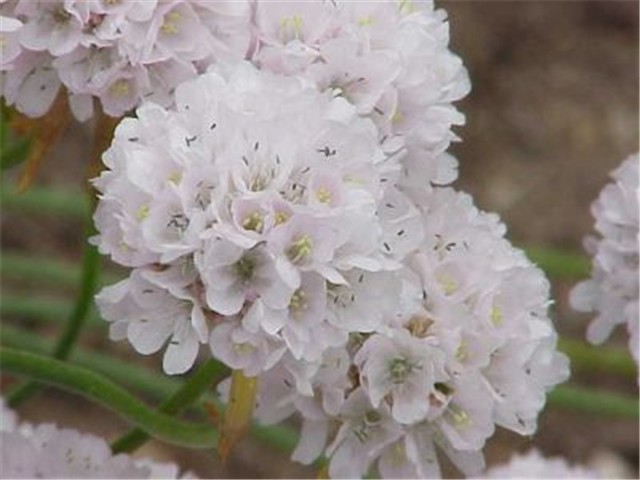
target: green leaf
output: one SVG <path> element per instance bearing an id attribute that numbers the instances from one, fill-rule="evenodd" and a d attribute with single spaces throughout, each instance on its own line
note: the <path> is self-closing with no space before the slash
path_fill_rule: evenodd
<path id="1" fill-rule="evenodd" d="M 212 387 L 214 383 L 222 379 L 230 370 L 212 358 L 203 363 L 198 369 L 174 394 L 163 402 L 158 409 L 159 412 L 170 415 L 178 414 L 190 406 L 199 399 L 206 390 Z M 139 428 L 135 428 L 112 443 L 111 448 L 114 454 L 125 452 L 129 454 L 144 444 L 150 437 L 145 431 Z"/>
<path id="2" fill-rule="evenodd" d="M 156 399 L 163 399 L 170 395 L 182 385 L 182 381 L 176 377 L 160 375 L 144 367 L 139 366 L 134 363 L 122 361 L 112 356 L 103 355 L 81 348 L 73 350 L 70 358 L 74 363 L 100 373 L 127 387 L 128 389 L 149 395 Z M 37 335 L 3 323 L 0 338 L 3 345 L 40 354 L 49 354 L 53 351 L 54 345 L 52 341 Z"/>
<path id="3" fill-rule="evenodd" d="M 595 372 L 605 372 L 628 377 L 633 379 L 637 378 L 638 372 L 637 367 L 628 350 L 614 347 L 600 346 L 593 346 L 577 340 L 561 338 L 558 343 L 558 348 L 570 357 L 572 370 L 581 370 L 592 373 Z"/>
<path id="4" fill-rule="evenodd" d="M 3 251 L 0 255 L 0 272 L 4 278 L 19 281 L 27 281 L 31 283 L 37 283 L 47 287 L 51 287 L 63 289 L 75 288 L 80 280 L 81 272 L 77 264 L 67 261 L 63 261 L 47 256 L 29 256 L 13 251 Z M 100 285 L 112 284 L 121 279 L 123 275 L 117 275 L 104 272 L 103 280 Z"/>
<path id="5" fill-rule="evenodd" d="M 22 137 L 11 141 L 3 140 L 0 149 L 0 170 L 6 170 L 21 164 L 27 159 L 31 144 L 30 138 L 26 137 Z"/>
<path id="6" fill-rule="evenodd" d="M 18 193 L 13 186 L 5 183 L 0 190 L 0 198 L 3 209 L 9 209 L 37 215 L 49 215 L 53 213 L 76 218 L 80 217 L 84 218 L 91 213 L 90 208 L 90 203 L 86 197 L 79 192 L 70 192 L 42 187 L 32 186 L 26 191 L 22 193 Z"/>
<path id="7" fill-rule="evenodd" d="M 550 277 L 555 278 L 578 279 L 584 278 L 589 276 L 591 267 L 589 258 L 586 255 L 554 249 L 530 246 L 524 248 L 527 255 L 532 262 L 536 264 Z"/>
<path id="8" fill-rule="evenodd" d="M 86 323 L 93 305 L 93 297 L 97 287 L 100 268 L 100 255 L 96 247 L 86 242 L 85 246 L 78 292 L 74 306 L 64 325 L 63 329 L 59 336 L 52 354 L 54 358 L 63 360 L 68 357 L 80 335 L 81 330 Z M 28 382 L 11 390 L 7 397 L 8 404 L 13 407 L 24 401 L 34 394 L 39 390 L 39 386 L 33 382 Z M 96 232 L 92 221 L 88 217 L 86 231 L 88 237 Z"/>
<path id="9" fill-rule="evenodd" d="M 16 317 L 43 322 L 54 322 L 60 324 L 69 316 L 73 308 L 72 304 L 69 301 L 39 296 L 26 297 L 4 291 L 2 297 L 2 302 L 0 302 L 0 313 L 4 317 Z M 93 326 L 106 326 L 106 322 L 102 321 L 93 309 L 89 317 L 90 321 Z"/>
<path id="10" fill-rule="evenodd" d="M 109 356 L 79 348 L 70 355 L 72 360 L 92 370 L 102 373 L 133 390 L 145 393 L 159 399 L 168 397 L 184 383 L 177 377 L 171 377 L 159 374 L 147 368 Z M 256 438 L 282 451 L 289 452 L 296 446 L 298 439 L 298 433 L 284 425 L 262 426 L 254 424 L 251 431 Z M 3 325 L 1 339 L 4 344 L 19 348 L 33 350 L 40 353 L 50 352 L 53 346 L 51 342 L 38 336 L 13 327 Z M 210 394 L 204 394 L 202 399 L 214 403 L 220 410 L 223 405 L 216 397 Z"/>
<path id="11" fill-rule="evenodd" d="M 217 443 L 217 432 L 208 424 L 195 424 L 177 420 L 153 410 L 122 388 L 105 377 L 93 371 L 44 356 L 0 346 L 0 362 L 4 370 L 16 374 L 26 376 L 36 381 L 77 393 L 104 406 L 156 438 L 171 444 L 192 448 L 213 448 Z"/>
<path id="12" fill-rule="evenodd" d="M 606 416 L 623 417 L 639 419 L 639 410 L 638 399 L 628 396 L 602 391 L 593 391 L 582 387 L 571 385 L 563 385 L 556 388 L 548 394 L 548 401 L 549 405 L 575 410 L 585 413 Z"/>

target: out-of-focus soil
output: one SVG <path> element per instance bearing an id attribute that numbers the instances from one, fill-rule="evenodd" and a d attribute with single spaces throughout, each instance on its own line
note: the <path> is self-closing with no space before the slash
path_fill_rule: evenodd
<path id="1" fill-rule="evenodd" d="M 467 125 L 456 131 L 463 141 L 452 148 L 460 162 L 460 179 L 456 186 L 473 194 L 480 208 L 500 213 L 508 226 L 510 240 L 519 245 L 534 245 L 581 251 L 581 239 L 593 229 L 589 206 L 607 180 L 608 173 L 628 155 L 638 151 L 638 3 L 633 1 L 600 1 L 582 2 L 445 0 L 438 3 L 449 12 L 453 50 L 461 56 L 468 67 L 473 86 L 471 94 L 458 105 L 467 117 Z M 536 445 L 549 455 L 561 455 L 583 463 L 612 453 L 623 474 L 638 478 L 638 425 L 636 421 L 593 416 L 552 407 L 541 414 L 538 433 L 529 440 L 500 430 L 486 448 L 489 464 L 503 460 L 513 451 Z M 315 478 L 316 472 L 289 462 L 285 454 L 247 438 L 223 467 L 213 453 L 173 449 L 152 441 L 140 453 L 175 461 L 204 478 Z M 2 248 L 77 261 L 82 240 L 80 224 L 37 220 L 2 214 Z M 126 430 L 125 424 L 104 410 L 68 394 L 47 390 L 47 394 L 31 400 L 18 409 L 26 420 L 55 422 L 113 438 Z M 88 152 L 88 127 L 75 126 L 45 166 L 38 183 L 80 190 Z M 566 298 L 572 282 L 553 283 L 557 328 L 564 334 L 582 338 L 589 317 L 570 312 Z M 594 374 L 581 374 L 577 380 L 584 385 L 638 395 L 635 380 Z M 626 349 L 626 334 L 618 332 L 611 341 Z M 123 344 L 117 351 L 131 351 Z M 149 361 L 159 366 L 156 356 Z M 106 341 L 102 348 L 114 348 Z"/>

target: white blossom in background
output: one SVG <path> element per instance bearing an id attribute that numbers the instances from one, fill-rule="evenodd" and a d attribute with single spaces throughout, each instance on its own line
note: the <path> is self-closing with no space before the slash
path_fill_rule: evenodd
<path id="1" fill-rule="evenodd" d="M 148 98 L 167 106 L 178 84 L 203 72 L 208 65 L 217 61 L 244 58 L 250 43 L 249 26 L 250 6 L 248 1 L 161 0 L 127 1 L 3 0 L 0 4 L 0 72 L 2 80 L 2 95 L 7 103 L 30 117 L 40 117 L 48 111 L 61 87 L 66 88 L 72 112 L 78 120 L 85 121 L 93 115 L 93 99 L 98 98 L 105 113 L 111 116 L 122 116 Z"/>
<path id="2" fill-rule="evenodd" d="M 5 478 L 162 478 L 170 479 L 179 478 L 194 478 L 191 473 L 184 477 L 180 476 L 177 465 L 166 463 L 160 463 L 146 459 L 133 458 L 125 454 L 112 455 L 110 448 L 105 440 L 92 434 L 85 434 L 73 429 L 59 428 L 52 423 L 34 424 L 19 422 L 14 412 L 6 407 L 2 398 L 0 399 L 1 450 L 0 477 Z"/>
<path id="3" fill-rule="evenodd" d="M 612 182 L 604 188 L 591 208 L 595 221 L 595 228 L 600 237 L 589 236 L 585 240 L 585 247 L 593 259 L 592 277 L 576 285 L 571 293 L 571 304 L 577 311 L 592 312 L 597 315 L 588 328 L 587 337 L 590 342 L 598 344 L 606 340 L 616 325 L 625 324 L 629 334 L 629 348 L 637 364 L 640 360 L 639 355 L 640 343 L 639 332 L 640 328 L 639 295 L 639 210 L 640 200 L 639 157 L 637 153 L 629 157 L 615 170 L 611 173 Z"/>
<path id="4" fill-rule="evenodd" d="M 511 459 L 504 464 L 495 466 L 487 470 L 482 476 L 482 478 L 495 479 L 592 479 L 601 478 L 597 472 L 582 466 L 570 465 L 565 459 L 558 457 L 545 458 L 539 451 L 532 449 L 526 453 L 513 455 Z"/>

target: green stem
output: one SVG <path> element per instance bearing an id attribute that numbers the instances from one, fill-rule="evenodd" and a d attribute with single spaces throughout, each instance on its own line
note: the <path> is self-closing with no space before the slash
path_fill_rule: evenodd
<path id="1" fill-rule="evenodd" d="M 548 401 L 550 405 L 558 407 L 576 410 L 585 413 L 589 413 L 606 416 L 611 416 L 633 418 L 639 418 L 638 399 L 612 393 L 600 391 L 593 391 L 585 388 L 572 385 L 563 385 L 556 388 L 548 394 Z"/>
<path id="2" fill-rule="evenodd" d="M 0 189 L 0 202 L 4 209 L 11 209 L 36 214 L 48 215 L 53 214 L 57 214 L 70 217 L 86 217 L 90 212 L 90 204 L 80 192 L 74 193 L 65 192 L 44 187 L 32 186 L 28 191 L 18 194 L 12 185 L 4 184 Z"/>
<path id="3" fill-rule="evenodd" d="M 217 442 L 217 432 L 208 425 L 199 425 L 176 420 L 171 417 L 155 411 L 130 394 L 125 390 L 105 377 L 93 371 L 44 356 L 0 346 L 0 362 L 4 370 L 15 374 L 27 376 L 37 381 L 78 393 L 100 404 L 141 428 L 152 436 L 171 444 L 192 448 L 213 448 Z"/>
<path id="4" fill-rule="evenodd" d="M 18 253 L 6 252 L 1 253 L 0 273 L 5 276 L 20 280 L 37 280 L 39 284 L 44 283 L 53 286 L 61 287 L 66 287 L 77 284 L 80 275 L 78 270 L 74 264 L 53 260 L 49 258 L 35 258 L 31 256 L 28 257 Z"/>
<path id="5" fill-rule="evenodd" d="M 216 381 L 220 380 L 225 373 L 229 371 L 219 363 L 211 359 L 200 366 L 197 372 L 191 376 L 187 382 L 182 385 L 178 391 L 166 400 L 159 406 L 158 411 L 168 415 L 175 415 L 183 411 L 197 401 L 207 389 L 211 387 Z M 141 446 L 149 439 L 149 435 L 143 430 L 139 428 L 135 428 L 113 442 L 111 446 L 113 454 L 122 453 L 131 453 Z"/>
<path id="6" fill-rule="evenodd" d="M 174 393 L 183 384 L 176 378 L 160 375 L 146 368 L 122 361 L 115 358 L 90 351 L 78 347 L 72 354 L 72 360 L 87 368 L 104 374 L 121 384 L 156 398 L 166 398 Z M 298 434 L 290 428 L 283 425 L 263 426 L 255 424 L 252 428 L 252 434 L 262 441 L 288 453 L 297 445 Z M 43 339 L 39 336 L 8 326 L 3 326 L 1 331 L 3 343 L 12 347 L 33 350 L 40 352 L 49 352 L 51 347 L 51 342 Z M 206 401 L 214 403 L 216 407 L 222 409 L 223 404 L 214 396 L 206 392 L 202 397 Z"/>
<path id="7" fill-rule="evenodd" d="M 73 306 L 69 301 L 58 299 L 39 296 L 24 297 L 9 293 L 4 291 L 0 305 L 0 314 L 4 317 L 17 317 L 21 319 L 33 321 L 40 323 L 53 323 L 60 324 L 64 323 L 65 319 L 69 318 L 73 310 Z M 106 326 L 106 322 L 102 321 L 98 316 L 93 308 L 88 321 L 94 326 Z"/>
<path id="8" fill-rule="evenodd" d="M 637 378 L 638 373 L 636 364 L 631 357 L 628 351 L 613 347 L 593 346 L 587 344 L 581 341 L 563 338 L 558 341 L 558 348 L 569 356 L 571 361 L 571 365 L 574 370 L 583 370 L 586 372 L 605 372 L 633 378 Z"/>
<path id="9" fill-rule="evenodd" d="M 584 255 L 555 249 L 536 247 L 526 247 L 524 250 L 531 261 L 535 263 L 550 277 L 555 278 L 578 279 L 589 276 L 591 267 L 588 257 Z"/>
<path id="10" fill-rule="evenodd" d="M 134 364 L 120 360 L 111 356 L 103 355 L 80 347 L 73 350 L 70 361 L 102 374 L 131 389 L 151 396 L 157 399 L 166 398 L 182 385 L 181 381 L 176 378 L 163 375 L 158 375 L 143 367 L 138 367 Z M 53 348 L 53 342 L 40 336 L 9 325 L 2 325 L 0 332 L 3 345 L 18 349 L 27 350 L 39 354 L 49 354 Z"/>
<path id="11" fill-rule="evenodd" d="M 6 251 L 1 253 L 0 272 L 3 277 L 31 284 L 43 285 L 60 289 L 64 289 L 77 286 L 81 276 L 81 272 L 77 264 L 66 261 L 57 260 L 42 256 L 37 257 L 24 255 L 16 252 L 8 252 Z M 117 282 L 123 276 L 105 273 L 102 283 L 109 284 Z"/>
<path id="12" fill-rule="evenodd" d="M 63 360 L 68 357 L 87 319 L 93 303 L 93 296 L 97 287 L 100 265 L 100 255 L 97 248 L 87 242 L 85 246 L 82 265 L 79 291 L 75 306 L 65 325 L 64 329 L 57 342 L 52 354 L 54 358 Z M 7 401 L 10 406 L 14 407 L 29 398 L 39 390 L 39 386 L 33 382 L 27 382 L 11 391 L 7 396 Z M 92 220 L 89 217 L 86 238 L 96 233 Z"/>

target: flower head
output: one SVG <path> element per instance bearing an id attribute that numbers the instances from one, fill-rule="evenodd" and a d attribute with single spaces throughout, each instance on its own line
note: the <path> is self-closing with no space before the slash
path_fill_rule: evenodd
<path id="1" fill-rule="evenodd" d="M 611 175 L 613 181 L 604 188 L 592 206 L 592 213 L 595 219 L 595 228 L 601 238 L 589 237 L 585 239 L 585 247 L 593 257 L 593 269 L 591 278 L 578 284 L 571 293 L 571 303 L 576 310 L 597 313 L 596 317 L 590 325 L 587 334 L 588 340 L 593 343 L 601 343 L 606 339 L 617 324 L 625 324 L 629 333 L 629 346 L 636 363 L 640 362 L 639 355 L 640 342 L 639 333 L 639 285 L 638 281 L 639 267 L 638 258 L 640 189 L 639 184 L 639 156 L 636 154 L 626 159 Z"/>
<path id="2" fill-rule="evenodd" d="M 526 453 L 514 455 L 507 463 L 495 466 L 487 470 L 484 476 L 491 479 L 513 478 L 532 479 L 582 479 L 601 478 L 596 472 L 580 466 L 572 466 L 567 461 L 562 458 L 544 458 L 539 451 L 532 449 Z"/>
<path id="3" fill-rule="evenodd" d="M 2 460 L 0 464 L 0 477 L 5 478 L 180 478 L 177 465 L 156 462 L 148 459 L 135 459 L 125 454 L 112 455 L 109 446 L 105 440 L 92 434 L 85 434 L 73 429 L 59 428 L 53 424 L 47 423 L 35 425 L 17 421 L 15 414 L 4 406 L 4 400 L 0 398 L 0 409 L 2 430 L 0 434 L 2 438 Z M 191 473 L 188 478 L 193 478 Z"/>
<path id="4" fill-rule="evenodd" d="M 192 78 L 216 61 L 245 58 L 250 41 L 248 25 L 250 10 L 249 1 L 205 2 L 198 0 L 122 2 L 43 0 L 20 0 L 1 4 L 2 25 L 0 34 L 2 54 L 0 69 L 3 79 L 2 95 L 9 104 L 31 117 L 39 117 L 47 112 L 61 84 L 68 91 L 71 110 L 80 121 L 88 120 L 93 114 L 93 98 L 98 98 L 105 113 L 111 116 L 121 116 L 141 104 L 144 97 L 168 106 L 173 98 L 173 90 L 183 81 Z"/>

